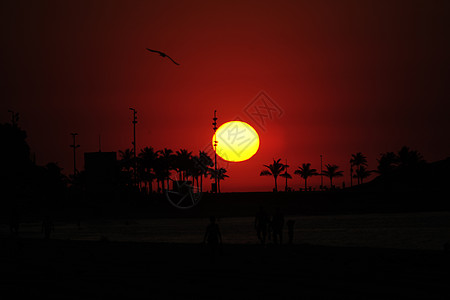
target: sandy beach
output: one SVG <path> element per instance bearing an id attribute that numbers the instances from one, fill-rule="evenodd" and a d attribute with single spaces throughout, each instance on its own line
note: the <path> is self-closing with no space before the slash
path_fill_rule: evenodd
<path id="1" fill-rule="evenodd" d="M 450 212 L 439 212 L 382 213 L 362 214 L 343 214 L 314 216 L 286 215 L 285 220 L 294 220 L 294 243 L 338 247 L 359 247 L 422 250 L 442 250 L 444 244 L 450 241 Z M 182 217 L 172 218 L 163 217 L 157 218 L 121 218 L 106 217 L 100 218 L 82 219 L 79 224 L 74 220 L 59 218 L 54 219 L 54 231 L 51 238 L 62 240 L 96 241 L 105 240 L 119 242 L 177 243 L 192 244 L 199 243 L 202 239 L 209 220 L 205 217 L 193 218 Z M 254 217 L 220 217 L 218 221 L 226 244 L 257 244 L 258 242 L 254 226 Z M 20 224 L 19 237 L 29 239 L 39 239 L 43 238 L 42 229 L 42 221 L 32 220 Z M 7 238 L 9 234 L 8 224 L 3 222 L 0 226 L 0 237 Z M 284 232 L 285 241 L 287 238 L 287 230 L 285 225 Z"/>
<path id="2" fill-rule="evenodd" d="M 2 299 L 26 298 L 83 299 L 131 298 L 182 299 L 228 299 L 232 298 L 315 299 L 347 298 L 360 299 L 409 299 L 413 298 L 432 299 L 449 299 L 448 280 L 450 276 L 450 255 L 442 250 L 416 250 L 357 247 L 329 247 L 304 244 L 291 246 L 285 245 L 248 245 L 224 244 L 221 253 L 212 261 L 208 245 L 200 244 L 93 241 L 81 241 L 3 238 L 1 242 L 1 287 Z"/>
<path id="3" fill-rule="evenodd" d="M 218 219 L 224 242 L 220 253 L 212 261 L 209 246 L 201 243 L 208 219 L 204 217 L 175 217 L 131 218 L 124 215 L 118 218 L 106 214 L 102 217 L 82 219 L 78 227 L 75 219 L 56 218 L 54 222 L 55 230 L 48 241 L 41 234 L 41 223 L 36 218 L 21 222 L 18 237 L 11 237 L 6 222 L 1 223 L 0 247 L 1 281 L 0 288 L 2 299 L 26 298 L 83 299 L 107 299 L 112 298 L 135 299 L 227 299 L 234 298 L 267 299 L 384 299 L 448 299 L 450 295 L 448 288 L 450 276 L 450 254 L 443 249 L 450 236 L 449 211 L 419 212 L 319 215 L 285 215 L 286 220 L 296 220 L 294 245 L 259 245 L 253 225 L 254 216 L 225 216 Z"/>

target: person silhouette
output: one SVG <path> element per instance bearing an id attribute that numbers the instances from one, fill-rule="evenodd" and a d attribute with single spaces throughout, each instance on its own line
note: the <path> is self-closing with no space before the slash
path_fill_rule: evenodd
<path id="1" fill-rule="evenodd" d="M 50 216 L 46 216 L 43 221 L 42 226 L 42 232 L 44 233 L 45 239 L 49 239 L 52 231 L 54 231 L 54 225 L 52 220 Z"/>
<path id="2" fill-rule="evenodd" d="M 286 224 L 288 228 L 288 231 L 289 245 L 293 245 L 294 234 L 294 230 L 295 220 L 290 219 L 290 220 L 287 221 Z"/>
<path id="3" fill-rule="evenodd" d="M 212 216 L 210 218 L 210 224 L 207 226 L 204 237 L 203 242 L 208 244 L 211 250 L 211 260 L 214 261 L 215 259 L 216 253 L 218 249 L 222 244 L 222 238 L 219 226 L 216 222 L 216 217 Z"/>
<path id="4" fill-rule="evenodd" d="M 267 214 L 262 205 L 261 205 L 256 213 L 254 226 L 257 232 L 257 236 L 262 245 L 265 245 L 268 226 L 269 224 L 269 218 Z"/>
<path id="5" fill-rule="evenodd" d="M 278 244 L 278 239 L 281 246 L 282 242 L 282 233 L 284 225 L 284 216 L 279 207 L 278 207 L 274 215 L 273 216 L 272 220 L 273 240 L 274 244 Z"/>

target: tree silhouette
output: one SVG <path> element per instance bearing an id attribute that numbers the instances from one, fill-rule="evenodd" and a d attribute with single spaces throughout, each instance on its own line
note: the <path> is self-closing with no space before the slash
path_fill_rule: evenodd
<path id="1" fill-rule="evenodd" d="M 121 169 L 123 169 L 129 172 L 133 165 L 133 150 L 132 150 L 128 148 L 123 151 L 121 150 L 119 150 L 119 161 Z"/>
<path id="2" fill-rule="evenodd" d="M 338 177 L 342 177 L 343 175 L 343 171 L 339 170 L 338 171 L 339 167 L 337 165 L 333 164 L 326 164 L 325 166 L 326 170 L 325 170 L 321 173 L 330 179 L 330 188 L 333 188 L 333 184 L 332 182 L 333 178 Z"/>
<path id="3" fill-rule="evenodd" d="M 361 179 L 358 175 L 358 173 L 362 173 L 357 171 L 363 166 L 367 166 L 367 158 L 360 152 L 355 153 L 357 154 L 352 154 L 352 158 L 350 159 L 350 163 L 352 167 L 355 166 L 356 168 L 356 176 L 353 176 L 357 178 L 359 184 L 361 183 Z"/>
<path id="4" fill-rule="evenodd" d="M 154 170 L 156 163 L 157 158 L 158 160 L 159 153 L 152 148 L 154 147 L 146 147 L 142 149 L 138 156 L 138 171 L 140 179 L 144 182 L 147 191 L 147 185 L 150 193 L 152 192 L 152 185 L 153 181 L 156 177 Z"/>
<path id="5" fill-rule="evenodd" d="M 229 177 L 230 176 L 226 175 L 227 170 L 224 168 L 220 168 L 216 171 L 218 171 L 218 176 L 217 174 L 218 182 L 218 189 L 219 193 L 221 192 L 220 187 L 220 181 L 222 180 L 226 180 L 224 179 Z"/>
<path id="6" fill-rule="evenodd" d="M 199 167 L 201 170 L 201 174 L 200 178 L 201 180 L 200 187 L 200 191 L 204 190 L 203 189 L 203 177 L 206 177 L 209 173 L 210 167 L 211 169 L 214 165 L 214 163 L 212 159 L 208 155 L 205 151 L 200 151 L 199 153 L 199 157 L 198 164 L 199 162 Z"/>
<path id="7" fill-rule="evenodd" d="M 160 156 L 159 158 L 161 163 L 165 170 L 165 175 L 166 175 L 165 179 L 167 182 L 166 188 L 169 189 L 169 183 L 171 170 L 175 169 L 174 168 L 174 157 L 173 150 L 167 148 L 163 148 L 165 149 L 159 151 Z"/>
<path id="8" fill-rule="evenodd" d="M 191 162 L 190 166 L 189 173 L 193 178 L 193 185 L 196 184 L 197 188 L 197 190 L 200 190 L 199 183 L 199 177 L 202 177 L 202 167 L 200 161 L 200 157 L 195 155 L 194 154 L 191 158 Z"/>
<path id="9" fill-rule="evenodd" d="M 403 146 L 397 153 L 391 152 L 382 153 L 380 158 L 378 160 L 377 172 L 381 175 L 387 175 L 398 169 L 402 169 L 420 166 L 421 164 L 426 163 L 422 155 L 416 150 L 411 150 L 408 146 Z"/>
<path id="10" fill-rule="evenodd" d="M 269 165 L 262 165 L 268 169 L 269 170 L 264 170 L 260 172 L 260 176 L 273 176 L 275 185 L 274 190 L 276 192 L 278 191 L 277 186 L 277 179 L 278 177 L 285 168 L 287 166 L 279 162 L 282 160 L 280 159 L 277 160 L 273 159 L 273 163 Z"/>
<path id="11" fill-rule="evenodd" d="M 285 172 L 279 175 L 279 176 L 284 178 L 286 179 L 285 184 L 285 191 L 289 190 L 288 189 L 287 179 L 288 181 L 288 179 L 292 179 L 292 178 L 291 174 L 287 172 L 287 170 L 285 170 Z"/>
<path id="12" fill-rule="evenodd" d="M 310 177 L 318 175 L 317 170 L 312 168 L 310 163 L 303 163 L 301 167 L 300 165 L 297 170 L 294 171 L 294 174 L 301 176 L 301 178 L 303 178 L 305 182 L 305 192 L 307 189 L 307 179 Z"/>
<path id="13" fill-rule="evenodd" d="M 397 153 L 399 167 L 415 167 L 425 162 L 422 155 L 417 151 L 415 150 L 411 150 L 408 146 L 404 146 L 398 151 L 398 155 Z"/>
<path id="14" fill-rule="evenodd" d="M 382 153 L 380 158 L 376 160 L 378 161 L 377 172 L 381 175 L 386 175 L 390 174 L 394 171 L 397 166 L 399 160 L 397 156 L 394 152 L 385 152 L 387 153 Z"/>
<path id="15" fill-rule="evenodd" d="M 217 189 L 219 194 L 220 192 L 220 181 L 225 179 L 226 178 L 230 176 L 226 175 L 227 170 L 224 168 L 220 168 L 218 169 L 217 170 Z M 212 169 L 210 169 L 210 179 L 215 179 L 216 177 L 216 170 Z"/>
<path id="16" fill-rule="evenodd" d="M 153 170 L 157 184 L 157 188 L 158 192 L 160 191 L 164 192 L 166 190 L 166 186 L 165 184 L 166 180 L 170 175 L 170 171 L 168 167 L 166 166 L 164 158 L 160 156 L 158 156 L 155 160 L 153 166 Z"/>
<path id="17" fill-rule="evenodd" d="M 360 179 L 360 183 L 362 184 L 365 178 L 369 177 L 371 175 L 373 171 L 369 170 L 364 166 L 360 166 L 356 171 L 356 174 L 354 176 Z"/>
<path id="18" fill-rule="evenodd" d="M 119 168 L 120 166 L 122 180 L 124 181 L 126 186 L 131 186 L 133 173 L 131 170 L 133 167 L 134 155 L 133 150 L 132 150 L 128 148 L 123 151 L 119 149 Z"/>
<path id="19" fill-rule="evenodd" d="M 176 169 L 179 175 L 179 180 L 182 181 L 186 181 L 188 176 L 187 174 L 192 162 L 191 160 L 192 158 L 192 153 L 185 149 L 179 149 L 181 150 L 177 150 L 174 159 L 174 166 Z"/>

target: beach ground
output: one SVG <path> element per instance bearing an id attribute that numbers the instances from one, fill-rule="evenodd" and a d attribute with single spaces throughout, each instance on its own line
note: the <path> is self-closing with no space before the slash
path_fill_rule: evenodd
<path id="1" fill-rule="evenodd" d="M 326 299 L 335 298 L 374 299 L 399 298 L 449 299 L 450 254 L 442 250 L 420 250 L 350 247 L 328 247 L 303 244 L 290 246 L 286 245 L 239 245 L 225 244 L 218 255 L 212 260 L 208 245 L 200 244 L 95 241 L 81 241 L 10 238 L 1 238 L 1 294 L 10 296 L 1 299 L 23 298 L 27 299 L 39 297 L 61 299 L 151 298 L 202 299 L 258 298 L 295 299 Z"/>

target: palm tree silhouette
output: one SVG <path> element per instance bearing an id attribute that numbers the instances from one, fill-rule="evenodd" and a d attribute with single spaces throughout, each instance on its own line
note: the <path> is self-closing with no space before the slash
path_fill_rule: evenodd
<path id="1" fill-rule="evenodd" d="M 123 173 L 125 182 L 128 187 L 131 183 L 132 179 L 132 174 L 131 170 L 134 164 L 133 162 L 134 160 L 134 151 L 128 148 L 123 151 L 119 149 L 119 163 L 120 169 Z"/>
<path id="2" fill-rule="evenodd" d="M 151 193 L 152 191 L 152 183 L 156 176 L 155 172 L 156 161 L 159 155 L 159 151 L 155 151 L 152 147 L 146 147 L 142 149 L 138 156 L 138 170 L 142 181 L 144 181 L 145 188 L 147 191 L 147 185 L 149 190 L 148 192 Z M 158 188 L 159 190 L 159 183 Z"/>
<path id="3" fill-rule="evenodd" d="M 325 166 L 326 170 L 325 170 L 321 173 L 330 179 L 330 188 L 333 188 L 333 184 L 332 181 L 334 177 L 342 177 L 343 175 L 343 171 L 339 170 L 338 171 L 339 167 L 337 165 L 333 164 L 326 164 Z"/>
<path id="4" fill-rule="evenodd" d="M 200 161 L 200 157 L 195 155 L 194 154 L 191 158 L 191 162 L 189 172 L 193 179 L 193 186 L 195 182 L 196 184 L 198 192 L 199 190 L 200 192 L 199 181 L 199 177 L 202 177 L 202 167 Z"/>
<path id="5" fill-rule="evenodd" d="M 204 190 L 203 189 L 203 177 L 206 177 L 209 173 L 210 167 L 211 169 L 214 165 L 214 163 L 211 157 L 209 157 L 207 153 L 204 151 L 200 151 L 199 154 L 199 162 L 201 170 L 201 174 L 200 178 L 201 180 L 200 187 L 200 191 Z"/>
<path id="6" fill-rule="evenodd" d="M 397 156 L 394 152 L 385 152 L 387 153 L 382 153 L 380 158 L 376 160 L 378 161 L 377 171 L 375 171 L 381 175 L 386 175 L 392 173 L 395 169 L 399 160 Z"/>
<path id="7" fill-rule="evenodd" d="M 355 153 L 357 154 L 352 154 L 352 158 L 350 159 L 350 163 L 352 167 L 355 166 L 356 168 L 356 176 L 359 185 L 361 183 L 361 179 L 358 175 L 358 171 L 361 167 L 362 166 L 367 166 L 367 158 L 360 152 Z M 359 173 L 361 173 L 360 171 Z"/>
<path id="8" fill-rule="evenodd" d="M 165 161 L 161 156 L 158 156 L 155 160 L 153 165 L 153 169 L 157 183 L 157 190 L 160 191 L 165 192 L 166 188 L 166 187 L 165 183 L 167 178 L 169 178 L 170 174 L 169 168 L 166 166 Z"/>
<path id="9" fill-rule="evenodd" d="M 310 177 L 314 176 L 319 175 L 316 169 L 311 168 L 311 163 L 303 163 L 301 167 L 300 165 L 297 170 L 294 171 L 294 174 L 301 176 L 305 181 L 305 192 L 307 189 L 307 179 Z"/>
<path id="10" fill-rule="evenodd" d="M 288 185 L 287 181 L 288 179 L 292 179 L 292 177 L 290 173 L 289 173 L 285 170 L 286 171 L 278 176 L 285 178 L 286 179 L 285 184 L 285 191 L 288 191 Z"/>
<path id="11" fill-rule="evenodd" d="M 230 176 L 226 175 L 227 170 L 224 168 L 220 168 L 218 169 L 217 170 L 217 185 L 218 193 L 220 193 L 220 181 L 225 179 L 226 178 Z M 210 179 L 215 179 L 216 177 L 216 170 L 212 169 L 210 169 Z"/>
<path id="12" fill-rule="evenodd" d="M 134 156 L 133 150 L 132 150 L 128 148 L 124 150 L 125 151 L 119 150 L 120 164 L 121 168 L 127 170 L 125 171 L 129 171 L 132 167 L 133 163 L 132 161 Z"/>
<path id="13" fill-rule="evenodd" d="M 286 159 L 285 169 L 284 173 L 283 173 L 278 176 L 285 178 L 285 192 L 289 191 L 288 190 L 288 179 L 292 179 L 292 178 L 291 174 L 287 172 L 287 170 L 289 166 L 288 164 L 287 166 L 287 161 Z"/>
<path id="14" fill-rule="evenodd" d="M 182 181 L 186 181 L 188 176 L 188 171 L 192 162 L 191 160 L 192 158 L 192 153 L 185 149 L 181 149 L 176 151 L 176 154 L 174 160 L 174 165 L 177 170 L 179 174 L 179 180 Z"/>
<path id="15" fill-rule="evenodd" d="M 360 166 L 356 171 L 356 174 L 354 176 L 360 179 L 362 184 L 365 178 L 369 177 L 372 173 L 374 171 L 370 170 L 366 170 L 368 169 L 364 166 Z"/>
<path id="16" fill-rule="evenodd" d="M 160 161 L 162 165 L 165 170 L 165 175 L 167 176 L 163 179 L 167 181 L 167 185 L 163 188 L 164 190 L 167 186 L 167 189 L 169 189 L 170 173 L 173 168 L 174 158 L 173 150 L 167 148 L 163 148 L 165 149 L 159 151 L 160 155 Z"/>
<path id="17" fill-rule="evenodd" d="M 407 146 L 403 146 L 398 152 L 397 157 L 398 155 L 398 159 L 399 167 L 414 167 L 424 162 L 425 162 L 422 155 L 417 151 L 416 150 L 412 150 L 408 147 Z"/>
<path id="18" fill-rule="evenodd" d="M 273 159 L 273 163 L 269 165 L 262 165 L 268 169 L 269 170 L 264 170 L 260 172 L 260 176 L 273 176 L 274 178 L 275 185 L 274 190 L 276 192 L 278 191 L 277 186 L 277 178 L 286 167 L 287 166 L 279 162 L 282 160 L 280 159 L 277 160 Z"/>

